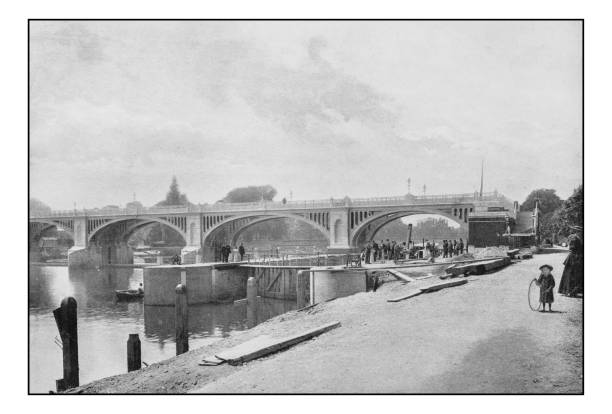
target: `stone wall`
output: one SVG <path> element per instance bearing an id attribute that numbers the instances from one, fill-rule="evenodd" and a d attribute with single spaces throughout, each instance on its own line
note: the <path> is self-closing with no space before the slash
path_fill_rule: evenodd
<path id="1" fill-rule="evenodd" d="M 177 265 L 167 265 L 144 268 L 144 288 L 145 294 L 144 301 L 145 305 L 173 306 L 176 298 L 175 288 L 181 281 L 181 273 L 184 269 L 186 274 L 187 296 L 187 304 L 198 304 L 231 301 L 242 298 L 246 296 L 246 289 L 247 271 L 236 265 Z"/>
<path id="2" fill-rule="evenodd" d="M 310 304 L 314 304 L 341 297 L 349 296 L 357 293 L 366 291 L 366 274 L 364 270 L 336 269 L 317 268 L 315 267 L 311 273 L 310 282 Z"/>

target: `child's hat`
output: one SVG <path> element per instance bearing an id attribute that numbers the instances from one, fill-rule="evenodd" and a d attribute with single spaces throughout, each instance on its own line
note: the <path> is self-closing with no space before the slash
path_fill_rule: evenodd
<path id="1" fill-rule="evenodd" d="M 547 264 L 545 264 L 541 266 L 540 265 L 539 270 L 542 270 L 544 268 L 548 268 L 551 272 L 553 269 L 553 267 Z"/>

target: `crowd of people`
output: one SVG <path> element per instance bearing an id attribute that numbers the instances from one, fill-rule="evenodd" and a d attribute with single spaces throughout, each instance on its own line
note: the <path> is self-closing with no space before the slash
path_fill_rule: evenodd
<path id="1" fill-rule="evenodd" d="M 443 258 L 451 257 L 463 254 L 465 249 L 466 254 L 467 252 L 467 247 L 463 241 L 461 237 L 457 243 L 457 240 L 450 241 L 452 240 L 443 240 L 442 246 Z"/>
<path id="2" fill-rule="evenodd" d="M 416 249 L 407 245 L 407 242 L 399 242 L 387 239 L 379 242 L 374 241 L 367 243 L 362 252 L 364 263 L 368 264 L 373 261 L 386 260 L 399 260 L 411 258 L 411 251 Z M 459 241 L 455 240 L 443 240 L 441 246 L 436 245 L 435 241 L 424 241 L 423 249 L 427 256 L 432 258 L 437 257 L 441 254 L 443 258 L 453 257 L 467 252 L 467 246 L 460 237 Z"/>
<path id="3" fill-rule="evenodd" d="M 229 245 L 225 245 L 220 248 L 221 258 L 222 262 L 229 262 L 229 258 L 233 251 L 232 247 L 228 244 Z M 246 252 L 244 247 L 242 243 L 241 243 L 238 248 L 238 252 L 240 259 L 240 261 L 243 261 Z"/>

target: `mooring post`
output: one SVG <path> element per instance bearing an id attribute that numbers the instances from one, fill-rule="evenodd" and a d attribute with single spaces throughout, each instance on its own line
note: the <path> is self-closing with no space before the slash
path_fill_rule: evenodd
<path id="1" fill-rule="evenodd" d="M 72 297 L 67 297 L 62 300 L 59 308 L 55 309 L 53 313 L 60 335 L 62 341 L 63 361 L 63 382 L 60 380 L 56 381 L 56 386 L 67 389 L 79 386 L 78 340 L 77 331 L 77 301 Z M 59 389 L 57 391 L 64 391 Z"/>
<path id="2" fill-rule="evenodd" d="M 296 285 L 297 308 L 300 309 L 308 306 L 309 302 L 309 290 L 310 270 L 301 270 L 297 272 Z"/>
<path id="3" fill-rule="evenodd" d="M 250 306 L 256 306 L 257 302 L 257 283 L 254 277 L 253 278 L 252 276 L 248 278 L 247 283 L 247 305 Z"/>
<path id="4" fill-rule="evenodd" d="M 176 286 L 175 319 L 175 330 L 176 352 L 176 356 L 189 351 L 188 338 L 188 310 L 186 288 L 182 283 Z"/>
<path id="5" fill-rule="evenodd" d="M 247 324 L 249 328 L 254 327 L 257 323 L 257 283 L 255 277 L 249 277 L 247 281 Z"/>
<path id="6" fill-rule="evenodd" d="M 129 372 L 141 369 L 141 342 L 138 334 L 129 334 L 129 337 L 127 341 L 127 368 Z"/>
<path id="7" fill-rule="evenodd" d="M 62 392 L 66 390 L 66 385 L 64 380 L 63 378 L 61 379 L 57 379 L 56 382 L 56 391 L 58 392 Z"/>

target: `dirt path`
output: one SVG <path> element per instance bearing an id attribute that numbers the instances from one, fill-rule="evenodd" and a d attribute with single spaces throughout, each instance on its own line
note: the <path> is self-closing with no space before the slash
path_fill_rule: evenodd
<path id="1" fill-rule="evenodd" d="M 527 286 L 541 264 L 548 263 L 555 267 L 554 275 L 559 282 L 565 253 L 536 255 L 530 260 L 514 264 L 494 274 L 471 277 L 468 284 L 420 296 L 397 303 L 389 303 L 385 300 L 413 288 L 415 284 L 387 283 L 375 293 L 362 293 L 323 304 L 302 312 L 292 312 L 273 319 L 251 330 L 233 335 L 212 345 L 160 363 L 137 372 L 104 379 L 83 387 L 83 392 L 106 392 L 291 393 L 296 392 L 441 393 L 582 393 L 582 301 L 555 295 L 554 313 L 532 312 L 527 305 Z M 342 323 L 341 327 L 283 352 L 240 366 L 199 367 L 197 363 L 203 356 L 262 334 L 282 336 L 336 320 Z"/>

